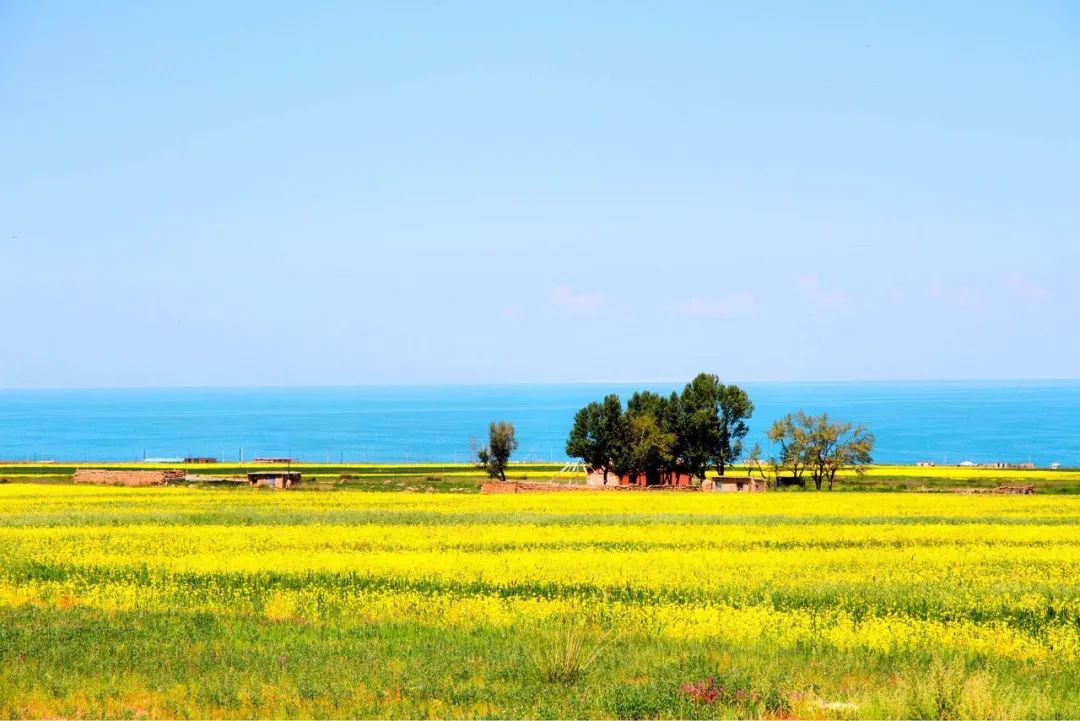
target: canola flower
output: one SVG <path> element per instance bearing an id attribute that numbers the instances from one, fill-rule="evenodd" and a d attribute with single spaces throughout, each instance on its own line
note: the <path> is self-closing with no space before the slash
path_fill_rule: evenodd
<path id="1" fill-rule="evenodd" d="M 0 488 L 0 605 L 81 606 L 108 611 L 191 611 L 262 618 L 275 622 L 350 624 L 386 622 L 453 628 L 522 626 L 563 616 L 588 617 L 620 634 L 767 643 L 783 649 L 810 644 L 883 652 L 949 649 L 990 658 L 1077 664 L 1080 655 L 1080 499 L 897 494 L 566 494 L 479 496 L 341 493 L 286 493 L 13 485 Z"/>

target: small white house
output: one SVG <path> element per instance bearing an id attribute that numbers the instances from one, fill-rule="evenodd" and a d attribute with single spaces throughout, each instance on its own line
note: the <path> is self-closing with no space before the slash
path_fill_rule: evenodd
<path id="1" fill-rule="evenodd" d="M 763 479 L 744 476 L 720 476 L 708 479 L 701 484 L 702 491 L 725 492 L 762 492 L 767 490 L 767 482 Z"/>

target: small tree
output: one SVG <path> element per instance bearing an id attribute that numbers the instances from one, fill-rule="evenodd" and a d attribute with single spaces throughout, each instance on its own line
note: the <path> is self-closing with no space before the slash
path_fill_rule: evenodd
<path id="1" fill-rule="evenodd" d="M 791 472 L 790 478 L 796 485 L 802 485 L 802 478 L 808 463 L 808 452 L 809 440 L 805 429 L 807 416 L 802 410 L 795 414 L 789 414 L 774 422 L 767 433 L 769 441 L 778 446 L 778 452 L 771 458 L 778 486 L 780 484 L 782 470 Z"/>
<path id="2" fill-rule="evenodd" d="M 872 452 L 875 440 L 873 434 L 863 425 L 854 425 L 849 422 L 830 422 L 828 413 L 815 418 L 811 432 L 810 458 L 811 462 L 810 472 L 816 488 L 820 491 L 823 481 L 827 483 L 827 487 L 831 492 L 838 471 L 847 468 L 853 469 L 860 477 L 865 471 L 866 466 L 872 462 Z"/>
<path id="3" fill-rule="evenodd" d="M 848 422 L 831 422 L 827 413 L 817 416 L 811 416 L 800 410 L 797 414 L 790 414 L 775 422 L 768 432 L 768 439 L 779 446 L 778 454 L 773 460 L 775 468 L 790 470 L 797 483 L 808 472 L 818 491 L 825 482 L 829 490 L 833 489 L 837 472 L 846 468 L 853 468 L 860 476 L 871 461 L 875 438 L 864 425 L 854 425 Z"/>
<path id="4" fill-rule="evenodd" d="M 747 475 L 751 476 L 755 468 L 760 474 L 763 480 L 768 480 L 762 462 L 763 452 L 759 443 L 755 443 L 747 457 Z"/>
<path id="5" fill-rule="evenodd" d="M 594 402 L 577 411 L 566 445 L 566 454 L 573 458 L 581 458 L 588 466 L 602 470 L 606 486 L 608 474 L 616 469 L 616 461 L 624 455 L 625 431 L 626 425 L 622 410 L 621 401 L 617 395 L 611 393 L 600 403 Z"/>
<path id="6" fill-rule="evenodd" d="M 506 481 L 506 470 L 512 452 L 518 448 L 518 442 L 516 438 L 514 425 L 506 421 L 499 421 L 490 423 L 489 430 L 489 439 L 487 447 L 479 449 L 477 453 L 478 465 L 488 473 L 489 477 Z"/>

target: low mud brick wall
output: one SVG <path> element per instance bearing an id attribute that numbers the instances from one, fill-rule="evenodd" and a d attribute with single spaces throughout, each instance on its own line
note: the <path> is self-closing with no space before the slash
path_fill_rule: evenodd
<path id="1" fill-rule="evenodd" d="M 160 470 L 114 470 L 92 469 L 77 469 L 73 478 L 75 483 L 125 486 L 133 487 L 142 486 L 164 485 L 168 480 L 181 479 L 185 476 L 182 471 Z"/>

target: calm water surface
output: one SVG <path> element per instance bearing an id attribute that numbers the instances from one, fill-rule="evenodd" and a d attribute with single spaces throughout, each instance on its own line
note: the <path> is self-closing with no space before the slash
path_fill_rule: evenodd
<path id="1" fill-rule="evenodd" d="M 464 461 L 469 455 L 470 439 L 484 436 L 489 420 L 506 419 L 516 424 L 521 445 L 517 457 L 522 460 L 560 460 L 574 410 L 613 391 L 626 398 L 635 388 L 671 392 L 673 384 L 573 385 L 427 386 L 267 389 L 167 389 L 0 391 L 0 459 L 113 460 L 202 455 L 228 460 L 261 456 L 289 456 L 312 461 Z M 1052 382 L 744 383 L 757 407 L 751 423 L 751 441 L 760 439 L 771 420 L 800 408 L 868 424 L 878 437 L 877 459 L 882 462 L 1030 461 L 1080 466 L 1080 381 Z"/>

